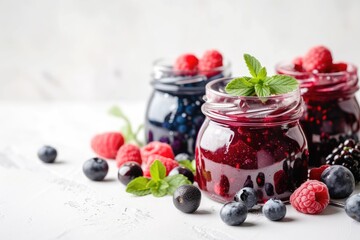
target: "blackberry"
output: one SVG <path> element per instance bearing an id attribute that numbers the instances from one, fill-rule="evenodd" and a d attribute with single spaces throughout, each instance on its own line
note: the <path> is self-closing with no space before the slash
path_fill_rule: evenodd
<path id="1" fill-rule="evenodd" d="M 347 168 L 351 171 L 354 176 L 356 183 L 360 181 L 360 143 L 356 143 L 354 139 L 347 139 L 346 141 L 333 149 L 331 154 L 329 154 L 326 158 L 326 164 L 333 165 L 341 165 Z"/>

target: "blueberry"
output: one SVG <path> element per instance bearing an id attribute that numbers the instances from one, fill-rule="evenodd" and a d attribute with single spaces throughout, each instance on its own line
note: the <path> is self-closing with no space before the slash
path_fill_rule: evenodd
<path id="1" fill-rule="evenodd" d="M 226 204 L 221 208 L 220 212 L 220 216 L 223 222 L 224 222 L 228 225 L 232 226 L 236 226 L 242 224 L 245 220 L 247 216 L 247 208 L 244 203 L 240 202 L 230 202 Z"/>
<path id="2" fill-rule="evenodd" d="M 265 191 L 268 196 L 273 196 L 274 194 L 274 188 L 272 184 L 270 183 L 265 183 Z"/>
<path id="3" fill-rule="evenodd" d="M 286 207 L 284 203 L 280 200 L 274 199 L 269 199 L 264 205 L 262 209 L 263 213 L 269 220 L 274 221 L 278 221 L 284 218 L 286 214 Z"/>
<path id="4" fill-rule="evenodd" d="M 179 125 L 177 128 L 178 132 L 183 134 L 187 132 L 188 128 L 186 125 L 182 124 L 183 125 Z"/>
<path id="5" fill-rule="evenodd" d="M 192 184 L 194 181 L 194 173 L 193 175 L 192 171 L 185 167 L 179 166 L 177 167 L 176 167 L 170 171 L 169 176 L 178 175 L 176 174 L 181 174 L 188 178 L 188 179 Z"/>
<path id="6" fill-rule="evenodd" d="M 52 163 L 56 160 L 57 154 L 57 150 L 54 148 L 50 146 L 43 146 L 38 150 L 37 154 L 40 160 L 46 163 Z"/>
<path id="7" fill-rule="evenodd" d="M 92 158 L 84 162 L 83 167 L 83 171 L 86 176 L 91 180 L 96 181 L 100 181 L 104 179 L 108 172 L 109 167 L 108 166 L 107 162 L 103 159 L 99 158 Z"/>
<path id="8" fill-rule="evenodd" d="M 179 124 L 184 124 L 186 122 L 186 118 L 181 115 L 180 115 L 176 117 L 176 122 Z"/>
<path id="9" fill-rule="evenodd" d="M 355 182 L 353 174 L 346 168 L 342 166 L 336 165 L 335 165 L 328 167 L 321 175 L 321 181 L 325 183 L 327 185 L 329 192 L 331 198 L 339 199 L 348 197 L 353 191 L 355 187 Z"/>
<path id="10" fill-rule="evenodd" d="M 356 220 L 356 221 L 360 222 L 360 193 L 358 193 L 348 198 L 345 204 L 345 211 L 349 217 L 350 217 Z"/>
<path id="11" fill-rule="evenodd" d="M 132 180 L 138 177 L 143 176 L 143 172 L 141 167 L 138 163 L 134 162 L 129 162 L 125 163 L 119 168 L 118 173 L 118 180 L 125 185 L 126 185 Z"/>
<path id="12" fill-rule="evenodd" d="M 247 209 L 251 209 L 252 207 L 256 205 L 258 200 L 256 191 L 253 188 L 245 187 L 246 188 L 242 188 L 239 192 L 237 192 L 234 198 L 235 201 L 238 202 L 242 202 L 246 205 Z"/>
<path id="13" fill-rule="evenodd" d="M 176 161 L 190 160 L 193 159 L 189 154 L 185 153 L 180 153 L 176 155 L 175 158 Z"/>
<path id="14" fill-rule="evenodd" d="M 187 105 L 189 106 L 186 106 L 185 111 L 188 115 L 192 115 L 193 114 L 195 110 L 195 106 L 191 105 Z"/>
<path id="15" fill-rule="evenodd" d="M 181 211 L 185 213 L 191 213 L 195 212 L 198 208 L 200 204 L 201 198 L 201 194 L 200 190 L 196 187 L 192 185 L 182 185 L 176 189 L 173 195 L 173 202 L 176 208 Z"/>

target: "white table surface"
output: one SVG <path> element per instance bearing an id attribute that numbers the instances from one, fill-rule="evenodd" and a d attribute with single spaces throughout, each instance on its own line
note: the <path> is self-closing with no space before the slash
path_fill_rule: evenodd
<path id="1" fill-rule="evenodd" d="M 249 214 L 244 225 L 237 227 L 231 227 L 224 224 L 219 217 L 219 211 L 222 205 L 203 196 L 200 207 L 195 214 L 183 214 L 173 206 L 172 197 L 156 198 L 152 196 L 135 197 L 125 192 L 125 187 L 117 181 L 117 170 L 114 162 L 110 161 L 110 171 L 104 182 L 92 182 L 83 175 L 82 163 L 93 156 L 89 143 L 92 136 L 96 133 L 109 130 L 116 130 L 123 125 L 120 120 L 107 115 L 107 110 L 114 104 L 110 102 L 98 103 L 19 103 L 0 102 L 0 240 L 21 239 L 87 239 L 145 239 L 149 240 L 170 239 L 178 240 L 207 239 L 211 240 L 260 239 L 275 240 L 288 239 L 360 239 L 360 224 L 347 216 L 343 209 L 330 206 L 321 214 L 315 216 L 298 213 L 291 206 L 287 204 L 287 216 L 282 222 L 271 222 L 260 214 Z M 54 164 L 43 164 L 36 156 L 37 149 L 44 144 L 54 145 L 58 151 L 58 161 Z M 117 102 L 136 124 L 142 123 L 145 103 Z"/>

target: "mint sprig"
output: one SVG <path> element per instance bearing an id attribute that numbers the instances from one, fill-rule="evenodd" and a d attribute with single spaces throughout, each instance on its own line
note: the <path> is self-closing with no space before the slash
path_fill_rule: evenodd
<path id="1" fill-rule="evenodd" d="M 141 125 L 135 130 L 137 131 L 133 131 L 132 125 L 129 119 L 128 118 L 120 108 L 121 107 L 115 106 L 114 106 L 109 110 L 109 114 L 110 114 L 115 117 L 117 117 L 123 120 L 125 124 L 122 128 L 121 131 L 125 139 L 126 144 L 127 143 L 131 143 L 132 142 L 139 146 L 143 146 L 144 145 L 138 138 L 138 136 L 140 132 L 143 127 L 143 125 Z"/>
<path id="2" fill-rule="evenodd" d="M 298 87 L 298 83 L 296 79 L 292 77 L 284 75 L 276 75 L 268 77 L 266 68 L 261 66 L 260 62 L 254 57 L 248 54 L 244 54 L 244 59 L 250 73 L 251 77 L 243 76 L 245 77 L 236 78 L 232 80 L 226 85 L 225 90 L 228 94 L 235 96 L 257 96 L 261 98 L 290 92 L 294 90 Z"/>
<path id="3" fill-rule="evenodd" d="M 127 184 L 126 192 L 131 193 L 138 196 L 142 196 L 146 195 L 151 194 L 156 197 L 161 197 L 167 195 L 172 195 L 175 190 L 181 185 L 192 184 L 184 175 L 179 174 L 171 176 L 166 176 L 166 169 L 162 162 L 155 160 L 150 167 L 150 171 L 151 179 L 144 177 L 139 177 L 134 179 Z"/>

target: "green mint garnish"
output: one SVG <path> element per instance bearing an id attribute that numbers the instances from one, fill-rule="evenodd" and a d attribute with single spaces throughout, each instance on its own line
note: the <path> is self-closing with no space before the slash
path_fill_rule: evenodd
<path id="1" fill-rule="evenodd" d="M 110 114 L 123 120 L 125 124 L 121 130 L 122 135 L 123 134 L 126 143 L 130 143 L 132 142 L 139 146 L 143 146 L 144 144 L 140 141 L 138 139 L 138 135 L 141 130 L 143 127 L 143 125 L 141 125 L 137 128 L 135 132 L 133 131 L 131 123 L 129 119 L 128 118 L 118 106 L 113 106 L 109 111 Z"/>
<path id="2" fill-rule="evenodd" d="M 167 195 L 172 195 L 173 193 L 179 186 L 192 183 L 183 175 L 179 174 L 171 176 L 166 176 L 166 169 L 162 162 L 155 160 L 150 167 L 150 171 L 151 179 L 144 177 L 139 177 L 134 179 L 127 184 L 126 192 L 131 193 L 138 196 L 142 196 L 146 195 L 151 194 L 156 197 L 161 197 Z"/>
<path id="3" fill-rule="evenodd" d="M 228 94 L 235 96 L 250 96 L 267 97 L 272 95 L 276 95 L 290 92 L 294 90 L 298 87 L 298 83 L 296 79 L 292 77 L 284 75 L 276 75 L 268 77 L 266 68 L 261 66 L 260 62 L 254 57 L 248 54 L 244 54 L 244 59 L 250 73 L 252 77 L 244 77 L 236 78 L 232 80 L 226 85 L 225 90 Z"/>

